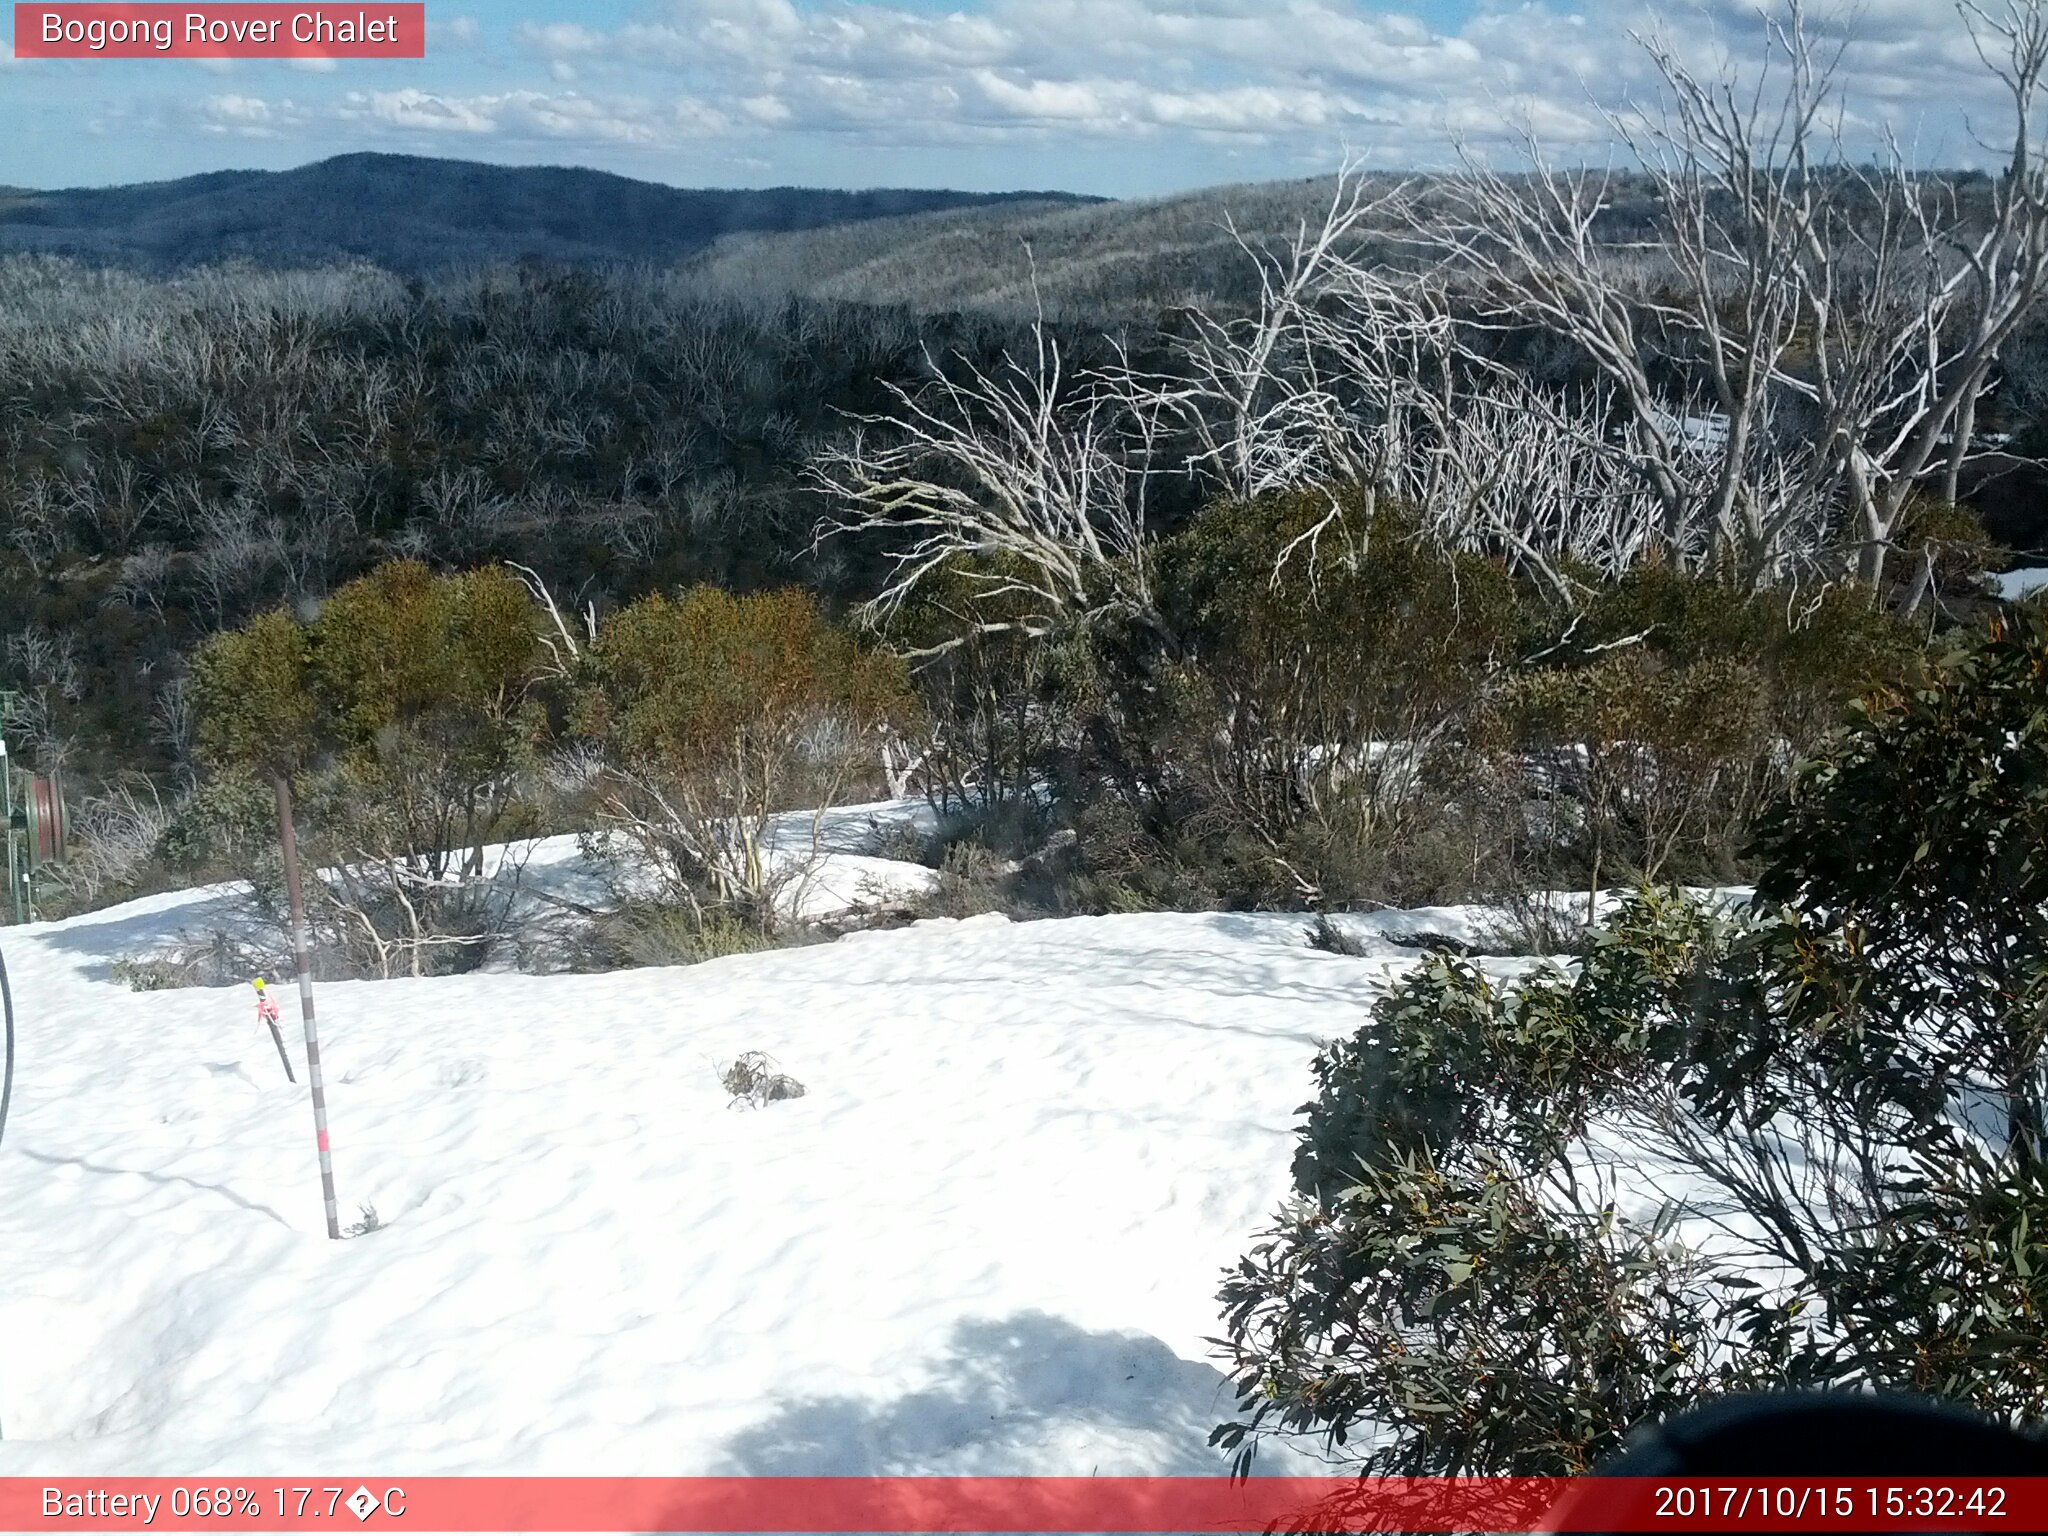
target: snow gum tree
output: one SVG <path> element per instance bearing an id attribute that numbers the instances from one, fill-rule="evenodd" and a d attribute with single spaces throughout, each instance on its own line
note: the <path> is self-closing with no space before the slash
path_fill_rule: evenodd
<path id="1" fill-rule="evenodd" d="M 243 629 L 219 633 L 194 659 L 194 691 L 198 709 L 197 744 L 203 756 L 218 766 L 239 768 L 265 775 L 296 772 L 313 753 L 319 722 L 319 705 L 309 687 L 310 638 L 305 629 L 282 610 L 257 615 Z"/>
<path id="2" fill-rule="evenodd" d="M 535 687 L 541 654 L 538 618 L 525 584 L 503 569 L 489 568 L 436 578 L 415 562 L 394 562 L 340 589 L 325 605 L 315 626 L 315 683 L 331 703 L 345 787 L 382 802 L 423 874 L 438 880 L 459 860 L 463 874 L 481 874 L 487 847 L 521 820 L 519 772 L 531 737 L 545 725 Z"/>

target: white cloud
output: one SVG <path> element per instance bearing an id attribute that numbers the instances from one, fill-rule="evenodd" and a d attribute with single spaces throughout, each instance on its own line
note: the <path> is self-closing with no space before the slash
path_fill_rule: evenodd
<path id="1" fill-rule="evenodd" d="M 433 15 L 430 10 L 426 24 L 426 44 L 429 56 L 448 51 L 467 50 L 481 42 L 482 29 L 476 17 L 465 15 L 442 19 Z"/>
<path id="2" fill-rule="evenodd" d="M 197 103 L 195 116 L 200 130 L 206 134 L 248 139 L 276 139 L 285 137 L 303 128 L 307 121 L 307 113 L 290 98 L 268 99 L 245 93 L 222 93 L 204 97 Z"/>
<path id="3" fill-rule="evenodd" d="M 1270 132 L 1295 128 L 1323 129 L 1364 116 L 1358 107 L 1345 99 L 1314 91 L 1286 90 L 1262 86 L 1245 86 L 1208 91 L 1154 92 L 1148 99 L 1149 116 L 1158 124 L 1219 132 Z"/>
<path id="4" fill-rule="evenodd" d="M 1293 152 L 1316 142 L 1332 153 L 1346 134 L 1396 135 L 1382 156 L 1440 160 L 1450 136 L 1498 137 L 1510 117 L 1525 117 L 1547 136 L 1580 141 L 1603 133 L 1587 93 L 1614 107 L 1649 87 L 1652 73 L 1630 30 L 1659 30 L 1685 57 L 1755 59 L 1764 40 L 1753 0 L 1699 0 L 1660 17 L 1639 0 L 1493 0 L 1456 30 L 1363 0 L 995 0 L 938 14 L 877 0 L 671 0 L 650 16 L 607 32 L 582 21 L 522 28 L 519 42 L 553 65 L 574 61 L 578 79 L 666 80 L 723 122 L 758 132 L 850 133 L 880 148 L 1009 137 L 1036 145 L 1051 136 L 1156 138 L 1176 132 L 1242 136 Z M 1935 80 L 1948 103 L 1981 85 L 1966 35 L 1954 20 L 1931 20 L 1929 0 L 1863 0 L 1846 76 L 1884 114 L 1919 110 Z"/>
<path id="5" fill-rule="evenodd" d="M 503 99 L 501 111 L 514 126 L 542 137 L 624 144 L 656 144 L 666 137 L 657 119 L 642 102 L 601 101 L 573 92 L 546 94 L 521 91 Z"/>
<path id="6" fill-rule="evenodd" d="M 688 98 L 682 98 L 673 102 L 670 109 L 670 117 L 677 130 L 687 138 L 722 135 L 730 131 L 732 123 L 724 114 L 705 104 Z"/>
<path id="7" fill-rule="evenodd" d="M 676 151 L 715 137 L 722 159 L 788 163 L 793 143 L 862 157 L 963 145 L 1012 146 L 1027 156 L 1101 152 L 1125 143 L 1168 158 L 1182 142 L 1280 174 L 1364 145 L 1378 164 L 1441 164 L 1454 140 L 1495 147 L 1525 121 L 1558 151 L 1604 154 L 1607 129 L 1595 105 L 1620 111 L 1654 91 L 1655 74 L 1631 31 L 1655 32 L 1686 59 L 1754 64 L 1766 41 L 1753 0 L 1637 0 L 1485 0 L 1458 25 L 1431 20 L 1423 0 L 951 0 L 951 11 L 912 8 L 907 0 L 640 0 L 635 20 L 606 26 L 593 9 L 558 8 L 555 19 L 487 31 L 473 15 L 433 20 L 428 62 L 374 90 L 359 82 L 268 121 L 182 106 L 169 109 L 219 133 L 307 133 L 322 125 L 383 141 L 483 138 Z M 1996 122 L 1998 102 L 1964 29 L 1940 0 L 1860 0 L 1842 79 L 1866 136 L 1886 122 L 1933 159 L 1977 158 L 1963 121 Z"/>
<path id="8" fill-rule="evenodd" d="M 1122 93 L 1092 82 L 1037 79 L 1015 82 L 985 68 L 974 71 L 971 78 L 982 99 L 999 114 L 1020 121 L 1039 123 L 1049 121 L 1096 125 L 1128 116 L 1113 106 L 1111 98 Z"/>
<path id="9" fill-rule="evenodd" d="M 492 98 L 461 99 L 442 96 L 412 88 L 373 92 L 350 91 L 338 115 L 345 118 L 427 133 L 485 134 L 495 131 L 500 124 L 492 109 Z"/>
<path id="10" fill-rule="evenodd" d="M 229 94 L 212 97 L 206 104 L 206 111 L 217 120 L 249 122 L 266 121 L 271 117 L 270 104 L 259 98 L 244 95 Z"/>
<path id="11" fill-rule="evenodd" d="M 600 95 L 571 90 L 549 92 L 529 89 L 461 95 L 409 89 L 348 93 L 332 114 L 339 120 L 391 133 L 472 136 L 492 135 L 512 139 L 582 142 L 596 145 L 655 146 L 727 128 L 722 114 L 686 101 L 664 103 L 637 95 Z"/>
<path id="12" fill-rule="evenodd" d="M 529 22 L 522 24 L 519 30 L 520 39 L 529 47 L 551 57 L 586 55 L 603 51 L 609 44 L 604 36 L 570 21 L 542 25 Z"/>

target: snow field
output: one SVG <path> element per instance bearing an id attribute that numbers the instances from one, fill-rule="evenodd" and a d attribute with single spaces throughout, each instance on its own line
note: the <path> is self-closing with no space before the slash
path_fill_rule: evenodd
<path id="1" fill-rule="evenodd" d="M 0 1473 L 244 1474 L 343 1465 L 394 1473 L 1126 1473 L 1218 1471 L 1204 1439 L 1230 1405 L 1209 1355 L 1218 1278 L 1281 1199 L 1316 1046 L 1349 1029 L 1414 951 L 1379 941 L 1365 960 L 1308 950 L 1300 916 L 1146 915 L 1015 924 L 998 917 L 934 922 L 689 967 L 582 976 L 494 974 L 322 985 L 318 1007 L 344 1223 L 372 1204 L 385 1226 L 336 1244 L 324 1236 L 295 1006 L 280 995 L 300 1085 L 288 1086 L 246 987 L 131 993 L 110 980 L 109 962 L 215 920 L 234 898 L 220 890 L 184 893 L 4 934 L 22 1034 L 15 1110 L 0 1165 Z M 715 1073 L 745 1050 L 766 1050 L 809 1094 L 757 1110 L 731 1107 Z M 1459 930 L 1463 914 L 1439 911 L 1354 920 L 1355 931 Z"/>

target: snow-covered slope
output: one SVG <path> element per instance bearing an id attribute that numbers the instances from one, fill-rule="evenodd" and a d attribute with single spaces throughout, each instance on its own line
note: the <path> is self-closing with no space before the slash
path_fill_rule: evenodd
<path id="1" fill-rule="evenodd" d="M 852 935 L 830 945 L 602 976 L 484 976 L 324 985 L 319 1014 L 344 1220 L 373 1204 L 384 1227 L 338 1243 L 324 1236 L 305 1084 L 288 1086 L 246 987 L 133 994 L 110 980 L 109 960 L 201 926 L 218 892 L 154 898 L 60 923 L 0 931 L 20 1017 L 21 1055 L 14 1114 L 0 1153 L 0 1474 L 250 1472 L 342 1465 L 404 1473 L 1189 1472 L 1219 1467 L 1203 1439 L 1229 1405 L 1208 1355 L 1218 1277 L 1283 1194 L 1295 1116 L 1319 1040 L 1346 1030 L 1412 951 L 1381 942 L 1362 960 L 1307 949 L 1298 916 L 1160 915 L 1013 924 L 997 916 Z M 758 1109 L 731 1107 L 715 1071 L 748 1050 L 769 1051 L 809 1094 Z M 1456 931 L 1458 913 L 1360 919 L 1360 929 Z M 287 1035 L 299 1059 L 295 998 L 285 992 Z"/>

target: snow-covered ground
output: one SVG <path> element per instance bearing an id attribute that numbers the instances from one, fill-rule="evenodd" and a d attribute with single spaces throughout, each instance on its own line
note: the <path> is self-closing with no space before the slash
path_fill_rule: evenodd
<path id="1" fill-rule="evenodd" d="M 111 980 L 110 963 L 216 921 L 233 896 L 218 890 L 152 898 L 65 921 L 1 931 L 21 1032 L 15 1108 L 0 1151 L 0 1473 L 241 1473 L 344 1464 L 400 1473 L 1199 1472 L 1221 1467 L 1203 1441 L 1230 1404 L 1210 1357 L 1217 1281 L 1280 1199 L 1318 1043 L 1356 1027 L 1372 998 L 1416 953 L 1371 935 L 1420 930 L 1469 936 L 1467 914 L 1437 911 L 1348 920 L 1371 951 L 1362 960 L 1308 949 L 1300 916 L 1142 915 L 1015 924 L 996 916 L 853 934 L 828 945 L 608 975 L 488 975 L 323 985 L 319 1019 L 344 1222 L 373 1205 L 384 1226 L 338 1243 L 324 1235 L 306 1087 L 288 1085 L 246 987 L 131 993 Z M 731 1107 L 717 1069 L 750 1050 L 768 1051 L 809 1093 L 757 1109 Z M 873 860 L 838 865 L 835 878 L 891 876 Z M 288 1038 L 300 1063 L 295 997 L 282 991 Z"/>
<path id="2" fill-rule="evenodd" d="M 770 819 L 761 843 L 771 865 L 785 882 L 776 893 L 780 907 L 795 919 L 810 921 L 919 894 L 931 888 L 937 874 L 926 866 L 875 856 L 869 850 L 890 830 L 931 832 L 937 817 L 921 799 L 851 804 L 820 812 L 790 812 Z M 522 895 L 513 903 L 512 923 L 519 936 L 529 942 L 544 937 L 566 909 L 560 902 L 604 903 L 612 893 L 607 886 L 621 884 L 641 894 L 659 895 L 659 887 L 626 840 L 616 839 L 601 867 L 592 863 L 579 836 L 560 835 L 487 850 L 485 873 L 498 876 L 508 855 L 516 862 Z M 218 919 L 222 909 L 218 902 L 199 916 Z M 233 892 L 220 891 L 229 909 L 237 902 Z M 501 967 L 509 963 L 510 954 L 497 957 Z"/>

